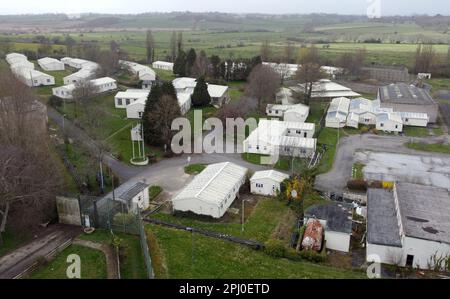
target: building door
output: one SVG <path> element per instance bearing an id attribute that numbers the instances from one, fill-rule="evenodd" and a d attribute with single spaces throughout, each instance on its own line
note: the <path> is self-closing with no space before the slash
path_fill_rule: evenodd
<path id="1" fill-rule="evenodd" d="M 406 264 L 407 267 L 413 267 L 414 257 L 413 255 L 407 255 Z"/>

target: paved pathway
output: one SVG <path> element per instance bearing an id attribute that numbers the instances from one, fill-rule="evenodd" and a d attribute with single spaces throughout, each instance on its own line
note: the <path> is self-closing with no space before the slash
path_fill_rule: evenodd
<path id="1" fill-rule="evenodd" d="M 73 244 L 82 246 L 101 251 L 104 253 L 106 259 L 107 271 L 107 275 L 108 279 L 119 279 L 119 271 L 117 263 L 117 258 L 114 250 L 112 247 L 105 244 L 98 243 L 90 241 L 78 239 L 73 240 Z"/>
<path id="2" fill-rule="evenodd" d="M 396 136 L 383 136 L 368 134 L 362 135 L 354 135 L 342 138 L 337 149 L 333 166 L 331 171 L 325 174 L 320 175 L 316 177 L 315 187 L 318 191 L 337 193 L 342 193 L 346 186 L 347 181 L 351 178 L 351 173 L 354 160 L 355 152 L 366 150 L 377 152 L 383 152 L 437 157 L 448 156 L 443 154 L 416 151 L 405 147 L 405 143 L 412 140 L 420 142 L 431 143 L 441 142 L 450 143 L 449 136 L 432 137 L 424 138 L 415 138 Z"/>
<path id="3" fill-rule="evenodd" d="M 22 273 L 34 265 L 37 260 L 42 257 L 45 257 L 52 253 L 59 247 L 65 243 L 70 241 L 81 233 L 81 228 L 72 226 L 57 224 L 58 225 L 53 225 L 47 228 L 43 235 L 14 251 L 0 258 L 0 279 L 11 279 Z"/>

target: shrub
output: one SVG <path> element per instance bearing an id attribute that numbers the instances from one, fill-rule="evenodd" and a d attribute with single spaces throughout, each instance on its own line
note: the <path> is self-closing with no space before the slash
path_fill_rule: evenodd
<path id="1" fill-rule="evenodd" d="M 366 126 L 362 126 L 361 129 L 361 133 L 364 134 L 369 132 L 369 128 Z"/>
<path id="2" fill-rule="evenodd" d="M 265 253 L 271 256 L 280 258 L 285 257 L 286 249 L 282 241 L 275 239 L 269 239 L 265 244 Z"/>
<path id="3" fill-rule="evenodd" d="M 370 188 L 382 189 L 383 187 L 383 186 L 382 182 L 378 181 L 374 181 L 370 183 Z"/>
<path id="4" fill-rule="evenodd" d="M 368 185 L 366 181 L 362 180 L 349 180 L 347 184 L 348 189 L 352 190 L 361 191 L 367 191 Z"/>
<path id="5" fill-rule="evenodd" d="M 382 188 L 385 189 L 393 189 L 394 185 L 394 183 L 393 182 L 389 182 L 383 181 L 382 184 Z"/>
<path id="6" fill-rule="evenodd" d="M 287 248 L 285 252 L 285 258 L 286 258 L 293 261 L 300 261 L 302 260 L 301 256 L 295 249 L 291 248 Z"/>
<path id="7" fill-rule="evenodd" d="M 304 251 L 300 251 L 300 257 L 305 260 L 316 263 L 322 263 L 326 261 L 326 256 L 323 255 L 317 252 L 310 250 L 302 250 Z"/>
<path id="8" fill-rule="evenodd" d="M 62 99 L 56 96 L 52 95 L 49 99 L 49 102 L 48 102 L 50 106 L 55 108 L 63 106 L 62 105 Z"/>

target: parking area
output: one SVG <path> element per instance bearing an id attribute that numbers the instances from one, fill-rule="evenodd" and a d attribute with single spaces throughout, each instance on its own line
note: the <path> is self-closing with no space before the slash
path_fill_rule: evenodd
<path id="1" fill-rule="evenodd" d="M 363 172 L 365 180 L 395 181 L 399 181 L 445 188 L 450 189 L 450 157 L 439 157 L 411 155 L 365 151 L 355 153 L 355 161 L 365 165 Z"/>

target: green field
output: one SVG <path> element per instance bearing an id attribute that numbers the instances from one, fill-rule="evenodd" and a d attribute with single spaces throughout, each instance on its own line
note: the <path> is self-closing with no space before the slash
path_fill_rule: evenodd
<path id="1" fill-rule="evenodd" d="M 72 254 L 76 254 L 80 256 L 81 264 L 81 279 L 107 279 L 106 258 L 103 252 L 77 245 L 71 245 L 56 256 L 57 257 L 47 265 L 43 265 L 31 274 L 29 278 L 34 279 L 67 279 L 66 271 L 68 266 L 70 265 L 67 261 L 67 257 Z"/>
<path id="2" fill-rule="evenodd" d="M 318 166 L 318 173 L 325 173 L 329 172 L 332 168 L 334 161 L 335 154 L 337 147 L 338 137 L 338 130 L 330 128 L 323 128 L 319 135 L 318 140 L 318 145 L 326 145 L 327 149 L 324 154 Z M 343 134 L 340 134 L 339 137 L 342 137 Z"/>
<path id="3" fill-rule="evenodd" d="M 365 278 L 364 273 L 356 271 L 342 269 L 306 262 L 294 262 L 289 260 L 273 258 L 261 251 L 255 251 L 246 247 L 228 242 L 185 232 L 156 226 L 148 225 L 146 230 L 150 230 L 155 234 L 164 256 L 165 264 L 169 278 L 188 279 L 192 278 L 201 279 L 235 279 L 294 278 L 342 278 Z M 158 269 L 154 271 L 158 273 L 164 272 Z"/>

